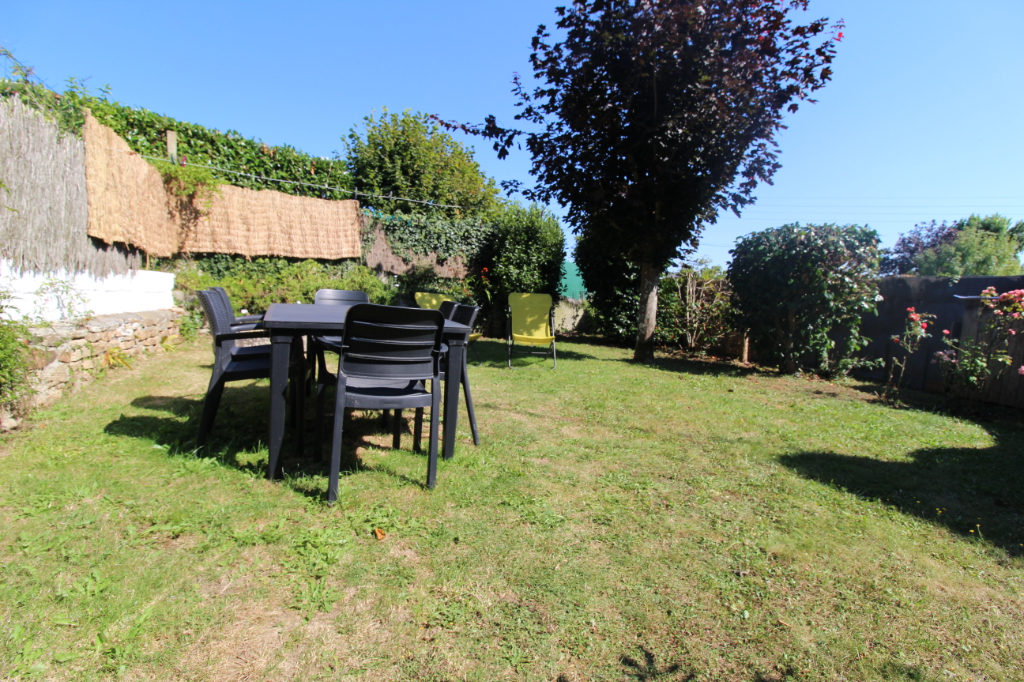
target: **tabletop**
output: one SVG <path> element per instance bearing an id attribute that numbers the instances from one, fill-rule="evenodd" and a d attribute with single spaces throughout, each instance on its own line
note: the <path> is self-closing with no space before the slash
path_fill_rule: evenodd
<path id="1" fill-rule="evenodd" d="M 327 305 L 278 303 L 270 305 L 263 319 L 263 327 L 272 331 L 277 330 L 293 332 L 297 330 L 307 331 L 326 330 L 337 330 L 344 325 L 347 313 L 352 304 L 337 304 Z M 444 326 L 445 335 L 467 334 L 470 330 L 468 326 L 446 319 Z"/>

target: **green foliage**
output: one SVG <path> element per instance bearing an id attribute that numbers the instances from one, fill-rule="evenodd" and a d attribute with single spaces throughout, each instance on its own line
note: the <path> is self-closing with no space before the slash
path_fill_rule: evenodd
<path id="1" fill-rule="evenodd" d="M 480 272 L 471 281 L 475 297 L 492 329 L 504 319 L 509 293 L 549 293 L 556 302 L 559 298 L 564 258 L 564 237 L 556 217 L 536 204 L 526 207 L 516 204 L 505 204 L 501 210 L 492 214 L 493 226 L 486 243 L 475 261 Z"/>
<path id="2" fill-rule="evenodd" d="M 344 162 L 313 157 L 288 146 L 269 146 L 258 140 L 246 138 L 236 131 L 219 132 L 196 124 L 183 122 L 143 109 L 136 109 L 102 98 L 76 95 L 72 98 L 82 106 L 88 107 L 99 122 L 113 129 L 139 154 L 160 159 L 167 159 L 166 130 L 174 130 L 177 134 L 177 153 L 179 158 L 189 164 L 214 167 L 235 172 L 209 171 L 221 182 L 251 189 L 270 189 L 289 194 L 330 199 L 351 199 L 351 192 L 323 189 L 327 186 L 345 190 L 353 187 Z M 266 180 L 250 176 L 261 176 L 272 180 Z"/>
<path id="3" fill-rule="evenodd" d="M 11 319 L 15 310 L 10 304 L 13 295 L 9 289 L 0 286 L 0 406 L 8 406 L 16 403 L 28 392 L 28 378 L 29 360 L 26 342 L 27 330 L 24 324 L 17 319 Z"/>
<path id="4" fill-rule="evenodd" d="M 656 291 L 659 277 L 683 245 L 694 246 L 704 224 L 714 223 L 720 210 L 738 211 L 754 201 L 753 191 L 760 182 L 769 181 L 779 167 L 775 134 L 783 128 L 783 117 L 830 80 L 840 22 L 831 28 L 824 18 L 803 23 L 807 1 L 723 0 L 713 3 L 581 0 L 557 9 L 556 32 L 541 24 L 533 38 L 531 60 L 536 87 L 530 92 L 517 77 L 514 88 L 520 108 L 514 119 L 528 122 L 530 131 L 501 128 L 493 115 L 476 131 L 493 140 L 501 158 L 523 138 L 531 154 L 537 186 L 526 193 L 529 199 L 566 205 L 568 223 L 577 231 L 593 237 L 609 261 L 627 260 L 640 266 L 639 290 L 645 302 L 639 306 L 635 360 L 652 360 L 657 306 L 645 303 Z"/>
<path id="5" fill-rule="evenodd" d="M 655 334 L 656 343 L 673 346 L 686 351 L 701 353 L 720 343 L 731 327 L 731 294 L 722 268 L 710 265 L 709 261 L 703 259 L 689 264 L 677 273 L 673 273 L 662 277 L 659 287 L 658 324 Z"/>
<path id="6" fill-rule="evenodd" d="M 393 303 L 397 290 L 393 284 L 383 282 L 368 268 L 348 262 L 340 264 L 326 264 L 315 261 L 278 258 L 258 258 L 248 262 L 242 257 L 214 254 L 193 261 L 176 263 L 176 285 L 180 290 L 190 293 L 215 286 L 224 286 L 238 312 L 244 308 L 251 314 L 264 313 L 272 303 L 293 302 L 312 303 L 317 290 L 327 288 L 365 291 L 373 303 L 388 304 Z M 186 337 L 196 321 L 185 322 L 182 334 Z M 189 301 L 187 308 L 191 311 L 199 311 L 198 301 Z"/>
<path id="7" fill-rule="evenodd" d="M 1015 276 L 1024 273 L 1017 255 L 1021 247 L 1015 235 L 1005 231 L 1001 233 L 987 230 L 977 225 L 969 224 L 959 232 L 953 241 L 922 252 L 915 258 L 918 274 L 924 276 L 943 276 L 958 279 L 965 276 Z"/>
<path id="8" fill-rule="evenodd" d="M 0 46 L 0 57 L 7 60 L 13 79 L 0 79 L 0 100 L 17 96 L 23 103 L 37 110 L 58 126 L 59 134 L 80 136 L 85 114 L 73 96 L 68 98 L 67 94 L 84 95 L 86 90 L 82 83 L 75 79 L 67 79 L 68 87 L 64 97 L 59 95 L 40 83 L 31 81 L 34 74 L 33 69 L 20 63 L 10 51 Z"/>
<path id="9" fill-rule="evenodd" d="M 957 277 L 968 275 L 994 275 L 1002 266 L 1012 269 L 1011 250 L 1016 257 L 1024 250 L 1024 220 L 1015 223 L 998 213 L 983 217 L 973 214 L 968 218 L 949 223 L 944 221 L 940 224 L 933 220 L 929 223 L 920 223 L 907 233 L 901 234 L 894 247 L 884 251 L 881 268 L 882 275 L 927 274 Z M 974 231 L 960 246 L 953 246 L 966 231 Z M 928 271 L 922 273 L 922 266 Z"/>
<path id="10" fill-rule="evenodd" d="M 856 225 L 839 226 L 832 224 L 803 226 L 791 224 L 743 236 L 731 252 L 733 259 L 728 270 L 737 327 L 749 330 L 751 342 L 775 361 L 781 370 L 790 373 L 806 368 L 825 374 L 844 373 L 852 369 L 851 355 L 865 346 L 866 340 L 858 334 L 862 315 L 875 309 L 876 283 L 878 268 L 878 235 L 874 230 Z"/>
<path id="11" fill-rule="evenodd" d="M 185 166 L 167 161 L 151 161 L 152 165 L 161 173 L 166 188 L 172 195 L 193 200 L 197 200 L 208 210 L 215 195 L 219 194 L 218 182 L 211 169 L 194 166 Z"/>
<path id="12" fill-rule="evenodd" d="M 382 227 L 389 246 L 398 255 L 410 261 L 414 256 L 435 253 L 439 262 L 461 255 L 468 261 L 473 260 L 488 241 L 492 228 L 491 223 L 480 216 L 465 218 L 450 218 L 436 213 L 424 214 L 384 214 L 371 210 L 364 211 Z"/>
<path id="13" fill-rule="evenodd" d="M 480 305 L 477 298 L 477 292 L 473 286 L 474 278 L 470 277 L 463 279 L 439 277 L 431 267 L 414 267 L 406 273 L 396 277 L 397 292 L 411 302 L 416 292 L 422 292 L 437 293 L 445 295 L 457 302 L 473 305 Z"/>
<path id="14" fill-rule="evenodd" d="M 710 266 L 705 260 L 687 264 L 679 273 L 669 273 L 662 276 L 659 282 L 657 324 L 655 335 L 655 344 L 700 353 L 719 343 L 730 328 L 730 293 L 721 268 Z M 588 300 L 588 316 L 594 331 L 607 339 L 623 345 L 636 338 L 639 303 L 638 287 L 640 268 L 626 261 L 608 262 L 600 249 L 593 248 L 593 241 L 585 236 L 577 238 L 574 257 L 590 296 Z"/>
<path id="15" fill-rule="evenodd" d="M 914 307 L 909 307 L 904 333 L 892 337 L 890 340 L 906 352 L 902 356 L 894 354 L 890 364 L 886 384 L 880 392 L 879 397 L 884 403 L 894 406 L 900 406 L 898 396 L 903 380 L 907 361 L 919 348 L 923 340 L 931 337 L 927 330 L 933 323 L 936 315 L 925 313 L 918 313 Z"/>
<path id="16" fill-rule="evenodd" d="M 368 201 L 374 208 L 385 213 L 423 213 L 451 218 L 475 216 L 487 211 L 494 206 L 497 191 L 493 181 L 481 172 L 472 152 L 443 131 L 424 114 L 405 111 L 401 114 L 390 113 L 385 109 L 378 119 L 371 115 L 364 118 L 364 133 L 352 128 L 346 142 L 348 167 L 355 179 L 357 190 L 364 193 L 402 197 L 424 203 L 370 197 Z M 461 207 L 429 207 L 430 203 Z"/>
<path id="17" fill-rule="evenodd" d="M 625 259 L 609 259 L 593 238 L 584 235 L 577 237 L 573 257 L 583 279 L 585 287 L 589 293 L 587 313 L 593 330 L 608 340 L 618 343 L 625 343 L 636 337 L 637 322 L 639 310 L 639 267 Z"/>

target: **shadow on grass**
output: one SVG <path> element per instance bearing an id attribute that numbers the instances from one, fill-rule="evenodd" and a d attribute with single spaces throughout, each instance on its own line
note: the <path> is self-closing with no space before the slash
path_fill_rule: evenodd
<path id="1" fill-rule="evenodd" d="M 480 339 L 469 346 L 468 356 L 470 366 L 484 366 L 494 368 L 508 368 L 507 344 L 501 339 Z M 545 368 L 550 368 L 552 364 L 550 354 L 545 358 L 539 355 L 532 356 L 516 353 L 513 357 L 513 368 L 544 364 Z M 559 361 L 565 360 L 569 361 L 591 359 L 595 359 L 595 356 L 574 350 L 565 349 L 564 345 L 559 347 L 557 342 L 565 340 L 559 339 L 556 343 L 557 356 Z M 521 351 L 529 347 L 517 345 L 517 350 Z M 532 347 L 538 351 L 547 350 L 541 347 Z"/>
<path id="2" fill-rule="evenodd" d="M 132 406 L 158 414 L 122 415 L 104 427 L 105 433 L 151 441 L 162 447 L 170 456 L 211 456 L 229 466 L 259 477 L 266 476 L 269 396 L 266 385 L 231 385 L 225 389 L 207 446 L 201 451 L 196 450 L 195 443 L 203 399 L 174 396 L 143 396 L 132 401 Z M 297 452 L 296 429 L 288 426 L 279 464 L 279 475 L 290 488 L 314 499 L 325 500 L 329 465 L 328 461 L 330 426 L 325 424 L 325 442 L 322 456 L 315 452 L 314 433 L 315 422 L 313 401 L 307 400 L 307 409 L 303 426 L 305 437 L 304 452 Z M 424 480 L 418 480 L 387 468 L 378 468 L 361 461 L 356 452 L 361 449 L 388 450 L 373 443 L 368 437 L 386 435 L 390 444 L 391 426 L 383 424 L 379 412 L 346 414 L 342 458 L 343 475 L 364 471 L 377 471 L 409 484 L 425 488 L 427 436 L 424 432 L 424 450 L 421 454 L 424 461 Z M 412 442 L 412 410 L 403 414 L 403 449 L 410 449 Z"/>
<path id="3" fill-rule="evenodd" d="M 967 448 L 934 448 L 918 450 L 911 455 L 912 460 L 897 462 L 825 452 L 808 452 L 780 456 L 779 462 L 805 477 L 870 500 L 877 500 L 902 512 L 945 526 L 965 539 L 976 540 L 980 537 L 1000 547 L 1012 556 L 1024 556 L 1024 497 L 1019 493 L 1024 487 L 1024 431 L 1013 425 L 991 426 L 987 427 L 997 442 L 995 446 L 983 449 Z"/>
<path id="4" fill-rule="evenodd" d="M 659 680 L 678 682 L 684 682 L 695 679 L 695 675 L 689 672 L 683 671 L 680 665 L 676 663 L 660 666 L 657 663 L 655 655 L 645 647 L 639 647 L 643 657 L 642 661 L 627 655 L 620 656 L 619 661 L 624 669 L 625 677 L 643 682 L 651 682 Z"/>

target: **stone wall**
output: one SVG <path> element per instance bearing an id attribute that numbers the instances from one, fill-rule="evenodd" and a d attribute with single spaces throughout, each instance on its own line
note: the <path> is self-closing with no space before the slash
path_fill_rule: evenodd
<path id="1" fill-rule="evenodd" d="M 70 322 L 54 322 L 44 327 L 30 328 L 33 393 L 13 411 L 0 410 L 0 432 L 16 427 L 23 416 L 32 410 L 52 403 L 64 394 L 92 381 L 111 365 L 116 365 L 121 357 L 130 363 L 144 353 L 164 352 L 164 343 L 179 334 L 179 321 L 186 314 L 183 309 L 175 307 L 171 309 L 93 317 L 84 321 Z"/>

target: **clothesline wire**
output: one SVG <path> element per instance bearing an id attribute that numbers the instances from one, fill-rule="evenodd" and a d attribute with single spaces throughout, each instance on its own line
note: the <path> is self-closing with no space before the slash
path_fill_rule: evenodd
<path id="1" fill-rule="evenodd" d="M 232 174 L 245 176 L 260 180 L 303 186 L 332 191 L 342 192 L 357 196 L 407 202 L 426 205 L 432 207 L 462 209 L 463 206 L 436 203 L 429 201 L 369 193 L 317 184 L 273 178 L 209 165 L 196 164 L 185 162 L 180 165 L 210 169 Z M 124 152 L 120 150 L 114 150 L 137 155 L 145 159 L 161 161 L 169 161 L 164 158 L 154 157 L 135 152 Z"/>

